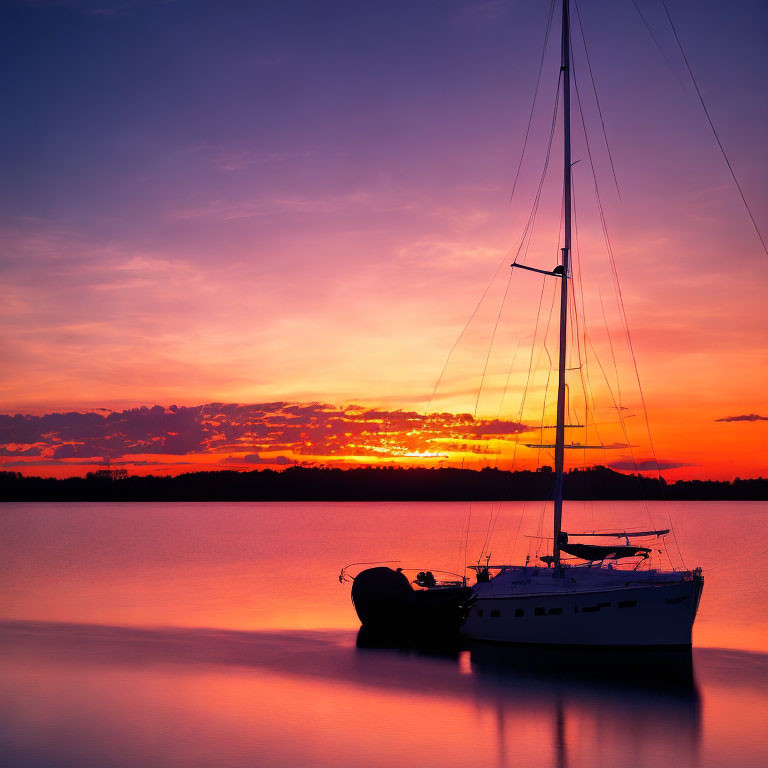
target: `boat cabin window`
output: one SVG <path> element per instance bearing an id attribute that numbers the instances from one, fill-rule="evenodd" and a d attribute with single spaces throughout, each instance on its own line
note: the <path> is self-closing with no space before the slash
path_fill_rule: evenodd
<path id="1" fill-rule="evenodd" d="M 554 608 L 550 608 L 548 612 L 548 615 L 561 615 L 562 613 L 562 609 L 561 607 L 558 607 Z"/>
<path id="2" fill-rule="evenodd" d="M 626 601 L 622 601 L 618 602 L 618 607 L 620 608 L 635 607 L 637 606 L 637 601 L 635 600 L 628 600 Z"/>
<path id="3" fill-rule="evenodd" d="M 483 610 L 482 608 L 478 608 L 477 611 L 477 616 L 479 617 L 483 617 Z"/>
<path id="4" fill-rule="evenodd" d="M 524 615 L 524 610 L 519 608 L 517 609 L 515 609 L 515 614 L 514 612 L 515 617 L 523 617 Z"/>
<path id="5" fill-rule="evenodd" d="M 546 615 L 546 609 L 543 607 L 537 607 L 534 612 L 536 617 L 537 616 L 541 616 Z"/>
<path id="6" fill-rule="evenodd" d="M 501 615 L 501 611 L 499 610 L 491 610 L 490 615 L 492 617 L 498 617 Z"/>

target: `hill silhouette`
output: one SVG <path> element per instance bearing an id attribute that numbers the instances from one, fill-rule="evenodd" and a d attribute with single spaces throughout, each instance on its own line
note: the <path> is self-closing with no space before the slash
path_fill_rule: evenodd
<path id="1" fill-rule="evenodd" d="M 292 467 L 279 472 L 267 469 L 248 472 L 226 471 L 188 473 L 175 476 L 129 476 L 122 470 L 90 473 L 85 477 L 57 479 L 24 476 L 11 472 L 0 472 L 0 501 L 428 501 L 543 500 L 552 497 L 555 475 L 548 466 L 535 471 L 510 472 L 491 468 L 476 470 L 452 468 L 361 468 L 341 469 Z M 768 478 L 727 481 L 697 480 L 666 483 L 663 479 L 618 473 L 602 465 L 586 469 L 573 469 L 566 475 L 565 498 L 573 500 L 768 500 Z"/>

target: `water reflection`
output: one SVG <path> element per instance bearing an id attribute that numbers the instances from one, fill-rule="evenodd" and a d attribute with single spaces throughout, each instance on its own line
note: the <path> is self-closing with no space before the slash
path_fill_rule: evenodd
<path id="1" fill-rule="evenodd" d="M 675 765 L 697 765 L 701 732 L 701 702 L 694 675 L 691 650 L 633 652 L 621 650 L 586 651 L 473 645 L 470 651 L 472 668 L 482 686 L 484 695 L 493 700 L 498 715 L 500 752 L 506 742 L 507 729 L 521 703 L 536 699 L 551 710 L 551 729 L 553 764 L 559 768 L 570 766 L 569 756 L 587 746 L 589 750 L 613 753 L 618 763 L 636 761 L 642 763 L 659 744 L 679 755 Z M 500 766 L 507 763 L 500 754 Z"/>
<path id="2" fill-rule="evenodd" d="M 357 641 L 358 652 L 394 653 L 455 660 L 457 670 L 471 673 L 472 694 L 478 704 L 493 709 L 496 719 L 497 765 L 509 765 L 509 747 L 518 738 L 516 723 L 518 719 L 527 719 L 534 710 L 548 724 L 551 765 L 564 768 L 573 764 L 569 757 L 576 753 L 576 762 L 582 762 L 585 749 L 594 758 L 599 754 L 610 754 L 612 765 L 640 765 L 663 745 L 664 751 L 677 754 L 676 765 L 697 765 L 701 733 L 701 699 L 694 675 L 693 655 L 691 649 L 653 650 L 542 648 L 471 642 L 466 645 L 400 645 L 394 639 L 377 637 L 361 629 Z"/>
<path id="3" fill-rule="evenodd" d="M 328 767 L 370 765 L 464 766 L 475 762 L 500 768 L 527 763 L 562 768 L 608 764 L 614 767 L 719 765 L 726 756 L 741 766 L 764 765 L 767 661 L 763 655 L 713 651 L 643 653 L 581 652 L 486 645 L 402 647 L 345 631 L 246 632 L 205 629 L 159 629 L 10 621 L 0 626 L 0 699 L 15 703 L 0 710 L 0 740 L 13 765 L 145 766 L 323 765 Z M 754 722 L 744 716 L 746 700 Z"/>

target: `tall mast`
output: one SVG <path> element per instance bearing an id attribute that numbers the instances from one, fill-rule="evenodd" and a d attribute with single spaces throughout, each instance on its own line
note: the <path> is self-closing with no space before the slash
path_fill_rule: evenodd
<path id="1" fill-rule="evenodd" d="M 553 548 L 554 566 L 560 566 L 560 559 L 564 474 L 565 416 L 566 386 L 566 354 L 568 307 L 568 282 L 570 265 L 571 237 L 571 141 L 570 88 L 570 35 L 569 0 L 562 0 L 562 25 L 561 70 L 563 74 L 563 132 L 564 154 L 564 242 L 561 252 L 561 275 L 558 386 L 555 452 L 555 468 L 556 482 L 554 502 L 554 529 Z"/>

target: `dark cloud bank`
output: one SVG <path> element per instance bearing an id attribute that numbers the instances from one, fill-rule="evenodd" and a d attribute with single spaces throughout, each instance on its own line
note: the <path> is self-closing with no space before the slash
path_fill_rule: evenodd
<path id="1" fill-rule="evenodd" d="M 660 459 L 639 459 L 635 461 L 628 459 L 626 460 L 620 460 L 609 463 L 608 467 L 615 470 L 636 472 L 641 471 L 649 471 L 654 472 L 685 467 L 692 465 L 686 463 Z"/>
<path id="2" fill-rule="evenodd" d="M 714 420 L 717 422 L 745 422 L 768 421 L 768 417 L 755 414 L 744 414 L 746 415 L 728 416 Z"/>
<path id="3" fill-rule="evenodd" d="M 318 403 L 305 404 L 280 401 L 247 405 L 215 403 L 190 407 L 143 407 L 120 411 L 52 413 L 41 416 L 25 415 L 0 415 L 0 456 L 47 461 L 74 459 L 95 459 L 143 454 L 227 454 L 248 451 L 248 456 L 231 461 L 256 465 L 266 463 L 260 453 L 288 451 L 305 456 L 362 456 L 395 457 L 439 450 L 473 450 L 464 442 L 492 437 L 507 438 L 530 429 L 523 424 L 503 420 L 477 420 L 468 414 L 435 413 L 425 416 L 412 411 L 371 409 L 358 406 L 339 407 Z M 289 459 L 279 457 L 279 463 L 289 463 Z"/>

